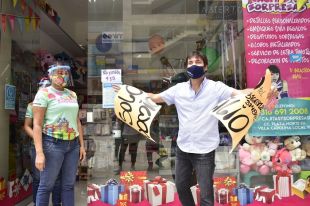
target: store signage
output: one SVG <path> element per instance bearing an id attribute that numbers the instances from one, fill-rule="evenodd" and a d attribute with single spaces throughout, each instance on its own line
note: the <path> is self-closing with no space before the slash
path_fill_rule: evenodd
<path id="1" fill-rule="evenodd" d="M 12 85 L 6 84 L 5 85 L 5 109 L 10 110 L 15 110 L 16 94 L 16 87 Z"/>
<path id="2" fill-rule="evenodd" d="M 159 111 L 161 107 L 153 102 L 148 96 L 145 92 L 134 87 L 127 85 L 123 85 L 117 94 L 114 101 L 115 109 L 115 113 L 118 118 L 136 130 L 150 140 L 154 141 L 151 136 L 150 131 L 151 124 L 154 118 Z"/>
<path id="3" fill-rule="evenodd" d="M 259 83 L 251 93 L 245 96 L 241 95 L 231 98 L 222 102 L 212 110 L 211 114 L 221 121 L 225 127 L 226 127 L 232 138 L 232 150 L 238 145 L 241 140 L 248 132 L 251 126 L 258 117 L 261 111 L 267 103 L 267 97 L 271 89 L 271 73 L 267 68 L 265 76 Z"/>
<path id="4" fill-rule="evenodd" d="M 241 13 L 242 10 L 241 3 L 237 1 L 215 1 L 207 0 L 205 1 L 199 1 L 199 12 L 200 14 L 204 14 L 206 18 L 214 20 L 223 20 L 221 19 L 228 20 L 237 20 L 238 18 L 238 14 L 242 14 Z"/>
<path id="5" fill-rule="evenodd" d="M 105 70 L 101 70 L 101 82 L 104 83 L 120 83 L 122 82 L 121 77 L 122 79 L 122 70 L 120 69 L 103 69 Z"/>
<path id="6" fill-rule="evenodd" d="M 102 90 L 102 107 L 105 108 L 114 108 L 114 99 L 116 94 L 112 86 L 114 84 L 122 85 L 121 77 L 122 78 L 121 72 L 122 74 L 122 70 L 120 69 L 104 69 L 106 70 L 101 70 L 101 74 Z"/>
<path id="7" fill-rule="evenodd" d="M 303 135 L 310 135 L 310 101 L 308 100 L 300 99 L 284 98 L 279 100 L 279 102 L 273 111 L 262 110 L 261 114 L 257 120 L 252 126 L 249 132 L 251 136 L 280 136 Z"/>
<path id="8" fill-rule="evenodd" d="M 309 84 L 310 74 L 310 40 L 309 36 L 310 28 L 310 8 L 307 8 L 307 4 L 300 4 L 301 0 L 284 0 L 280 2 L 277 0 L 243 0 L 244 33 L 246 57 L 247 83 L 248 87 L 253 87 L 262 75 L 265 69 L 271 64 L 275 65 L 280 69 L 279 76 L 279 81 L 285 81 L 287 84 L 289 97 L 297 98 L 302 97 L 310 97 L 310 89 L 307 89 Z"/>
<path id="9" fill-rule="evenodd" d="M 113 42 L 118 43 L 116 42 L 121 42 L 121 41 L 123 38 L 123 32 L 102 32 L 102 43 L 106 43 Z"/>

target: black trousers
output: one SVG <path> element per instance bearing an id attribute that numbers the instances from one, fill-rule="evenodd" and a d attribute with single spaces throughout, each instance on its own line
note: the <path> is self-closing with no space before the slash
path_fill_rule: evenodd
<path id="1" fill-rule="evenodd" d="M 183 206 L 195 206 L 194 200 L 192 196 L 190 188 L 192 185 L 191 178 L 194 170 L 195 170 L 198 183 L 200 187 L 200 206 L 213 206 L 214 204 L 213 176 L 215 167 L 215 151 L 209 152 L 211 153 L 201 154 L 188 153 L 181 151 L 177 146 L 176 157 L 176 167 L 175 171 L 176 177 L 176 181 L 175 179 L 178 194 L 181 202 Z"/>
<path id="2" fill-rule="evenodd" d="M 133 166 L 136 162 L 138 146 L 139 140 L 137 140 L 139 136 L 139 134 L 137 137 L 125 136 L 125 134 L 122 138 L 121 146 L 119 156 L 119 166 L 122 166 L 125 156 L 126 151 L 129 145 L 129 152 L 131 156 L 131 162 Z M 136 141 L 131 141 L 131 139 L 133 139 Z"/>

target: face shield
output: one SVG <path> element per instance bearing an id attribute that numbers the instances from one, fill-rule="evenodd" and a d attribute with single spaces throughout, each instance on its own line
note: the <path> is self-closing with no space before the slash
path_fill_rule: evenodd
<path id="1" fill-rule="evenodd" d="M 49 69 L 48 71 L 50 79 L 52 83 L 57 85 L 61 87 L 64 87 L 73 86 L 73 82 L 72 75 L 70 69 L 71 68 L 67 65 L 52 65 Z"/>
<path id="2" fill-rule="evenodd" d="M 41 88 L 45 88 L 51 85 L 51 83 L 49 79 L 45 77 L 43 78 L 42 78 L 38 84 L 38 88 L 41 89 Z"/>

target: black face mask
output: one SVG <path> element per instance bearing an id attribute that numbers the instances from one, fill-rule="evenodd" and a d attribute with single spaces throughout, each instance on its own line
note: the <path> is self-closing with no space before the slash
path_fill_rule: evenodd
<path id="1" fill-rule="evenodd" d="M 204 70 L 204 66 L 201 66 L 193 65 L 187 68 L 187 73 L 189 77 L 193 79 L 197 79 L 203 76 L 205 72 Z"/>

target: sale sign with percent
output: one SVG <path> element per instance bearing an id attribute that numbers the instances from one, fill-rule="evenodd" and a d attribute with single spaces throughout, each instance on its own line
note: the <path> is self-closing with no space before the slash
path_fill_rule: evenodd
<path id="1" fill-rule="evenodd" d="M 259 83 L 251 93 L 247 95 L 239 95 L 229 99 L 222 102 L 217 106 L 213 109 L 211 114 L 221 121 L 225 127 L 226 127 L 232 138 L 232 150 L 238 145 L 241 140 L 247 133 L 253 123 L 257 118 L 264 107 L 268 101 L 268 95 L 271 91 L 271 74 L 268 68 L 265 75 Z"/>
<path id="2" fill-rule="evenodd" d="M 133 128 L 146 137 L 154 142 L 150 134 L 150 128 L 153 120 L 156 115 L 161 107 L 152 101 L 148 95 L 143 91 L 131 86 L 127 85 L 122 85 L 120 89 L 115 97 L 114 103 L 115 107 L 115 113 L 118 118 L 128 125 Z"/>
<path id="3" fill-rule="evenodd" d="M 116 94 L 112 87 L 113 83 L 115 85 L 120 85 L 122 84 L 122 80 L 121 69 L 104 69 L 106 70 L 101 70 L 101 74 L 102 90 L 102 107 L 105 108 L 114 108 L 114 98 Z"/>

